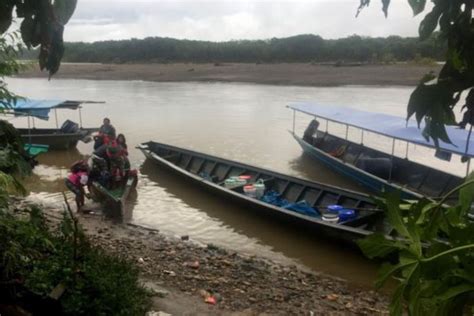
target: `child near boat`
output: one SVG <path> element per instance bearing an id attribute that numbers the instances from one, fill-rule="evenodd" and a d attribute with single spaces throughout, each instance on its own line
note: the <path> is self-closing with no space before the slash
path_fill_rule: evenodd
<path id="1" fill-rule="evenodd" d="M 72 165 L 70 170 L 71 172 L 65 180 L 65 183 L 68 189 L 75 194 L 75 200 L 78 212 L 81 212 L 83 206 L 84 206 L 86 193 L 83 186 L 87 186 L 89 182 L 89 169 L 87 164 L 83 161 L 78 161 Z"/>

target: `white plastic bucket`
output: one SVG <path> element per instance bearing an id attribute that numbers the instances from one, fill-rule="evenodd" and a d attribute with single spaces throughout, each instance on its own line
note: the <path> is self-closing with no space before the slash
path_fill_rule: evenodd
<path id="1" fill-rule="evenodd" d="M 253 186 L 255 187 L 256 191 L 256 198 L 260 198 L 263 197 L 265 190 L 265 185 L 262 179 L 259 179 Z"/>
<path id="2" fill-rule="evenodd" d="M 339 216 L 337 214 L 333 213 L 327 213 L 322 216 L 322 220 L 329 223 L 337 223 L 339 220 Z"/>
<path id="3" fill-rule="evenodd" d="M 256 198 L 256 187 L 255 189 L 254 185 L 247 185 L 245 186 L 244 186 L 243 190 L 246 196 L 253 198 Z"/>

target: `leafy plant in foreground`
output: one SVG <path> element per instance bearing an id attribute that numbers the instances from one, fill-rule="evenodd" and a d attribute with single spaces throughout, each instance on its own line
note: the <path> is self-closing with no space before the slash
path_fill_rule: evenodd
<path id="1" fill-rule="evenodd" d="M 149 299 L 145 290 L 138 283 L 138 269 L 130 262 L 123 258 L 110 255 L 103 250 L 90 244 L 77 222 L 70 212 L 65 212 L 64 217 L 57 229 L 51 230 L 47 227 L 45 217 L 39 208 L 33 207 L 29 209 L 19 210 L 14 214 L 4 208 L 0 208 L 0 293 L 7 293 L 14 298 L 27 305 L 27 301 L 20 299 L 30 293 L 45 298 L 56 288 L 61 287 L 65 290 L 58 300 L 64 315 L 144 315 L 149 306 Z M 1 302 L 6 297 L 0 297 Z"/>
<path id="2" fill-rule="evenodd" d="M 444 125 L 456 125 L 454 109 L 461 99 L 461 94 L 465 91 L 469 93 L 465 103 L 461 108 L 465 111 L 462 121 L 458 123 L 463 128 L 468 124 L 474 125 L 474 23 L 473 16 L 474 2 L 470 0 L 432 0 L 431 11 L 426 14 L 419 26 L 419 38 L 423 42 L 439 27 L 439 38 L 447 44 L 446 61 L 437 77 L 432 74 L 424 77 L 411 95 L 407 109 L 407 119 L 414 115 L 419 125 L 424 118 L 425 122 L 424 135 L 427 139 L 431 136 L 436 144 L 440 140 L 447 143 L 451 142 Z M 408 0 L 414 15 L 418 15 L 425 11 L 427 0 Z M 387 17 L 391 0 L 382 0 L 382 9 Z M 370 0 L 360 0 L 358 15 L 361 9 L 369 5 Z"/>
<path id="3" fill-rule="evenodd" d="M 403 303 L 407 303 L 409 315 L 460 315 L 468 306 L 473 306 L 474 282 L 474 222 L 469 220 L 468 216 L 473 204 L 474 194 L 474 173 L 472 173 L 463 184 L 450 192 L 438 202 L 425 198 L 413 203 L 406 203 L 401 200 L 399 192 L 389 194 L 387 198 L 378 200 L 379 204 L 385 209 L 388 221 L 395 232 L 392 239 L 380 234 L 375 234 L 359 241 L 359 245 L 366 256 L 370 258 L 380 257 L 384 258 L 389 255 L 395 253 L 397 258 L 397 263 L 386 263 L 381 267 L 376 285 L 380 287 L 391 277 L 398 281 L 398 286 L 393 294 L 390 309 L 391 315 L 401 315 L 403 310 Z M 447 206 L 445 203 L 448 198 L 459 192 L 459 202 L 453 206 Z"/>

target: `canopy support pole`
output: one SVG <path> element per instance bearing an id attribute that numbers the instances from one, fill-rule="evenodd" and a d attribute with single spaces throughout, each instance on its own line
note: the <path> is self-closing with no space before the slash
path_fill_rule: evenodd
<path id="1" fill-rule="evenodd" d="M 348 138 L 348 129 L 350 127 L 346 124 L 345 139 L 346 141 Z"/>
<path id="2" fill-rule="evenodd" d="M 466 143 L 465 152 L 466 156 L 469 149 L 469 145 L 472 132 L 473 127 L 471 124 L 468 136 Z M 466 177 L 469 175 L 470 167 L 471 158 L 469 158 L 467 162 L 467 166 Z"/>
<path id="3" fill-rule="evenodd" d="M 470 168 L 471 158 L 469 158 L 467 162 L 467 164 L 466 177 L 468 176 L 470 172 Z"/>
<path id="4" fill-rule="evenodd" d="M 32 119 L 33 128 L 35 128 L 35 120 L 33 116 Z"/>
<path id="5" fill-rule="evenodd" d="M 364 139 L 364 130 L 361 130 L 361 145 L 363 145 Z"/>
<path id="6" fill-rule="evenodd" d="M 58 121 L 57 113 L 57 109 L 55 107 L 54 111 L 55 115 L 55 121 L 57 130 L 59 128 Z"/>
<path id="7" fill-rule="evenodd" d="M 392 148 L 390 160 L 390 168 L 389 177 L 389 181 L 390 183 L 392 178 L 393 164 L 393 160 L 395 148 L 395 139 L 392 139 Z"/>
<path id="8" fill-rule="evenodd" d="M 31 131 L 30 117 L 30 113 L 28 113 L 28 137 L 29 145 L 30 147 L 32 142 L 31 138 L 32 140 Z"/>
<path id="9" fill-rule="evenodd" d="M 409 144 L 408 140 L 406 143 L 406 156 L 405 154 L 406 157 L 404 158 L 408 159 Z"/>
<path id="10" fill-rule="evenodd" d="M 79 115 L 80 127 L 82 130 L 83 125 L 82 122 L 82 116 L 81 107 L 79 107 L 78 109 Z M 293 134 L 294 132 L 294 127 L 293 129 Z"/>
<path id="11" fill-rule="evenodd" d="M 326 123 L 325 130 L 326 134 L 328 131 L 328 124 L 329 120 L 327 119 L 326 118 Z"/>

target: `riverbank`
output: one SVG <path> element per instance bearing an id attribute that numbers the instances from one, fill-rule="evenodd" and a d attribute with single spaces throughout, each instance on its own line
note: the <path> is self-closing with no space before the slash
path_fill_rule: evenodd
<path id="1" fill-rule="evenodd" d="M 431 71 L 438 72 L 442 65 L 430 65 L 404 64 L 382 65 L 339 66 L 302 63 L 260 64 L 228 63 L 222 64 L 202 64 L 184 63 L 162 64 L 123 64 L 63 63 L 59 71 L 54 77 L 60 79 L 121 80 L 138 80 L 162 82 L 185 82 L 189 81 L 206 82 L 236 82 L 281 85 L 324 86 L 357 85 L 392 85 L 415 86 L 423 75 Z M 37 64 L 35 67 L 21 73 L 16 77 L 25 78 L 31 78 L 48 77 L 47 73 L 39 71 Z"/>
<path id="2" fill-rule="evenodd" d="M 196 243 L 184 236 L 180 239 L 168 237 L 156 231 L 134 226 L 113 223 L 96 215 L 78 215 L 79 221 L 93 244 L 98 245 L 111 252 L 126 257 L 136 263 L 140 268 L 144 284 L 153 291 L 153 310 L 176 315 L 288 315 L 292 314 L 311 315 L 326 314 L 330 315 L 367 314 L 387 314 L 388 298 L 382 294 L 353 287 L 343 280 L 318 273 L 305 271 L 295 266 L 286 266 L 254 256 L 248 256 L 211 245 L 203 246 Z M 44 211 L 51 225 L 57 225 L 61 218 L 61 210 L 50 205 L 42 205 Z M 20 207 L 25 202 L 19 201 Z"/>

